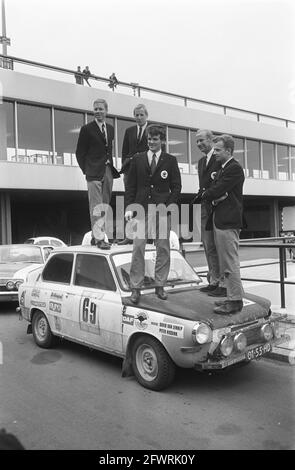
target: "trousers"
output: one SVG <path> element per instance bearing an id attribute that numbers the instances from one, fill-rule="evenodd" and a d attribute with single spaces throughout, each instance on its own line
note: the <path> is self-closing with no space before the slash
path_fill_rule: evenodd
<path id="1" fill-rule="evenodd" d="M 143 220 L 137 220 L 137 223 L 140 224 L 140 228 L 138 232 L 142 231 L 143 236 L 136 236 L 133 240 L 133 249 L 130 273 L 130 284 L 132 289 L 139 289 L 144 285 L 145 267 L 145 262 L 144 258 L 145 252 L 145 248 L 148 238 L 155 238 L 156 253 L 155 274 L 155 286 L 164 286 L 168 278 L 170 267 L 170 246 L 169 242 L 170 226 L 170 220 L 166 218 L 165 219 L 157 214 L 151 217 L 147 214 Z M 161 233 L 164 226 L 165 228 L 165 234 L 160 233 L 160 228 L 161 226 Z"/>
<path id="2" fill-rule="evenodd" d="M 227 291 L 227 300 L 242 300 L 244 292 L 240 276 L 239 247 L 239 229 L 231 229 L 221 230 L 216 227 L 213 220 L 213 231 L 219 260 L 220 270 L 224 275 L 225 283 Z"/>
<path id="3" fill-rule="evenodd" d="M 103 180 L 87 181 L 88 195 L 90 217 L 91 225 L 92 235 L 96 241 L 104 240 L 105 236 L 105 222 L 107 214 L 107 210 L 105 210 L 103 214 L 102 207 L 100 211 L 100 205 L 103 204 L 109 205 L 111 198 L 112 194 L 113 178 L 111 169 L 109 165 L 106 166 L 105 174 Z"/>

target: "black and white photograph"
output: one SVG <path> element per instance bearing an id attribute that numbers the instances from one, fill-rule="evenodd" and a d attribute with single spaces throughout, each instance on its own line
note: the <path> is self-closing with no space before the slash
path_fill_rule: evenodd
<path id="1" fill-rule="evenodd" d="M 226 458 L 236 455 L 252 465 L 248 451 L 264 451 L 258 461 L 265 464 L 268 452 L 295 450 L 294 392 L 295 388 L 295 6 L 294 0 L 55 0 L 0 0 L 0 452 L 5 450 L 44 451 L 57 462 L 60 457 L 51 451 L 67 451 L 68 462 L 112 466 L 135 469 L 143 465 L 211 466 L 215 451 L 227 451 Z"/>

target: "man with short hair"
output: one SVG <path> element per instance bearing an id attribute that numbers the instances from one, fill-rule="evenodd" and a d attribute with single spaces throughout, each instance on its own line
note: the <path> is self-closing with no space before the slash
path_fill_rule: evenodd
<path id="1" fill-rule="evenodd" d="M 112 149 L 112 145 L 114 137 L 114 127 L 106 123 L 106 119 L 108 108 L 107 102 L 103 99 L 96 99 L 93 105 L 94 120 L 82 127 L 79 135 L 76 152 L 77 161 L 83 173 L 86 177 L 88 192 L 89 205 L 92 235 L 94 239 L 94 243 L 101 249 L 109 249 L 110 245 L 104 241 L 105 235 L 105 229 L 104 218 L 95 214 L 95 208 L 102 204 L 109 204 L 111 199 L 113 182 L 113 177 L 119 177 L 119 174 L 113 165 Z"/>
<path id="2" fill-rule="evenodd" d="M 213 202 L 214 211 L 210 220 L 208 221 L 207 228 L 213 230 L 221 271 L 224 273 L 227 292 L 227 300 L 216 302 L 217 307 L 213 309 L 215 313 L 225 315 L 233 314 L 242 310 L 243 306 L 243 289 L 240 276 L 239 249 L 239 234 L 243 224 L 243 185 L 245 178 L 243 169 L 237 160 L 233 159 L 234 143 L 233 137 L 225 134 L 214 138 L 214 155 L 217 161 L 221 164 L 221 168 L 217 173 L 213 183 L 202 195 L 202 199 L 209 202 Z"/>
<path id="3" fill-rule="evenodd" d="M 139 104 L 134 108 L 134 112 L 133 112 L 136 123 L 137 124 L 126 129 L 123 141 L 122 152 L 122 167 L 121 171 L 124 175 L 124 179 L 125 193 L 128 183 L 128 174 L 131 162 L 135 154 L 149 150 L 148 149 L 147 137 L 146 133 L 148 113 L 147 109 L 144 104 Z M 127 238 L 117 243 L 119 245 L 132 244 L 132 240 Z"/>
<path id="4" fill-rule="evenodd" d="M 213 181 L 213 176 L 220 168 L 220 163 L 216 159 L 214 154 L 213 139 L 213 133 L 209 130 L 203 129 L 199 129 L 196 135 L 196 142 L 199 149 L 204 155 L 198 162 L 199 190 L 194 202 L 201 203 L 201 237 L 208 266 L 208 277 L 209 283 L 206 287 L 200 288 L 200 291 L 208 293 L 209 296 L 219 297 L 226 296 L 226 290 L 223 278 L 220 272 L 219 262 L 214 237 L 213 230 L 209 231 L 205 229 L 208 220 L 212 211 L 212 206 L 211 202 L 201 199 L 201 195 L 205 190 L 209 188 Z"/>
<path id="5" fill-rule="evenodd" d="M 130 283 L 132 292 L 131 301 L 136 305 L 140 300 L 140 290 L 144 283 L 145 265 L 144 255 L 146 243 L 152 230 L 155 235 L 156 254 L 155 271 L 155 293 L 162 300 L 167 300 L 167 295 L 163 289 L 168 277 L 170 266 L 170 248 L 169 244 L 170 222 L 170 217 L 165 214 L 161 215 L 160 211 L 152 217 L 149 217 L 149 207 L 156 207 L 161 204 L 167 207 L 178 200 L 181 190 L 181 177 L 176 157 L 161 150 L 166 140 L 165 129 L 159 125 L 150 125 L 147 130 L 149 151 L 137 154 L 132 160 L 128 176 L 129 180 L 126 190 L 126 201 L 127 207 L 125 215 L 127 221 L 131 220 L 133 213 L 128 207 L 132 203 L 140 204 L 143 209 L 142 218 L 137 217 L 140 235 L 133 240 L 133 250 L 130 274 Z"/>

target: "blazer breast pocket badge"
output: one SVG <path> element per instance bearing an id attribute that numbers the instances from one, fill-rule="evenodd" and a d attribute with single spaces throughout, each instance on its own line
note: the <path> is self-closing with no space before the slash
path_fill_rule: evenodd
<path id="1" fill-rule="evenodd" d="M 164 169 L 161 173 L 161 178 L 163 179 L 167 179 L 168 175 L 168 172 L 165 170 Z"/>

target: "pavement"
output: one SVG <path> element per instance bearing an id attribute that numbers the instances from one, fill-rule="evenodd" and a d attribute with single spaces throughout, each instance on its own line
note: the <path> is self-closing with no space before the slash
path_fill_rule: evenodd
<path id="1" fill-rule="evenodd" d="M 279 280 L 279 265 L 276 259 L 267 258 L 269 259 L 263 259 L 247 261 L 241 261 L 241 278 L 261 279 L 261 281 L 242 281 L 245 291 L 267 298 L 271 301 L 271 308 L 273 316 L 279 318 L 280 331 L 286 335 L 287 340 L 273 348 L 271 352 L 266 355 L 266 357 L 285 362 L 291 365 L 295 365 L 295 285 L 285 285 L 285 293 L 286 307 L 281 309 L 280 284 L 268 283 L 262 279 Z M 287 274 L 286 281 L 295 282 L 295 263 L 287 262 Z M 194 268 L 196 271 L 203 272 L 207 270 L 207 266 Z"/>

